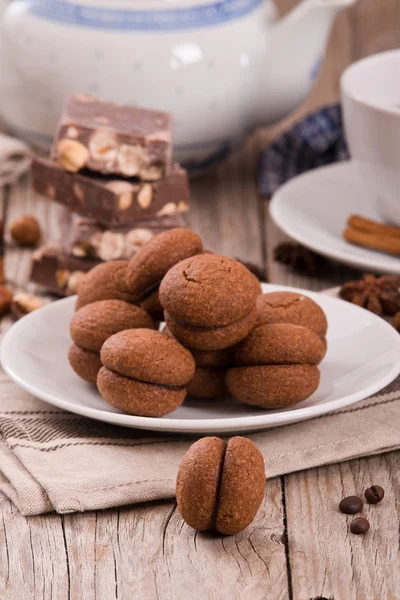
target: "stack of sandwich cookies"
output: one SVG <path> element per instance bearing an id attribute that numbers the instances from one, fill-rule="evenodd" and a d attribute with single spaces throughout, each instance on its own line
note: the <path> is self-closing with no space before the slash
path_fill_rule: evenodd
<path id="1" fill-rule="evenodd" d="M 71 334 L 74 344 L 70 351 L 70 361 L 76 373 L 86 380 L 96 383 L 104 399 L 127 413 L 145 416 L 162 416 L 176 409 L 188 394 L 195 397 L 212 399 L 230 394 L 245 403 L 271 409 L 290 405 L 306 399 L 317 389 L 320 379 L 318 366 L 325 354 L 327 323 L 324 313 L 316 303 L 303 295 L 283 292 L 262 295 L 260 284 L 247 268 L 233 259 L 205 252 L 200 237 L 190 230 L 179 228 L 163 232 L 152 238 L 130 261 L 118 260 L 98 265 L 88 273 L 80 286 L 76 306 L 77 312 L 71 325 Z M 167 325 L 163 333 L 154 331 L 163 309 Z"/>
<path id="2" fill-rule="evenodd" d="M 322 360 L 325 354 L 325 345 L 317 334 L 309 328 L 286 323 L 257 326 L 236 348 L 235 353 L 236 366 L 227 371 L 226 380 L 227 386 L 231 394 L 247 404 L 273 409 L 280 408 L 305 400 L 318 388 L 320 380 L 320 374 L 317 366 Z"/>
<path id="3" fill-rule="evenodd" d="M 70 324 L 70 332 L 73 342 L 69 351 L 69 361 L 72 367 L 79 377 L 91 383 L 96 383 L 98 373 L 102 365 L 100 359 L 100 351 L 104 343 L 108 338 L 116 333 L 127 329 L 142 328 L 156 329 L 156 325 L 150 315 L 140 308 L 121 300 L 110 299 L 98 301 L 85 305 L 76 312 Z"/>
<path id="4" fill-rule="evenodd" d="M 190 193 L 186 171 L 172 162 L 172 131 L 171 116 L 167 113 L 103 102 L 89 96 L 79 94 L 69 97 L 62 115 L 49 158 L 35 157 L 32 163 L 32 183 L 34 190 L 89 221 L 86 226 L 71 224 L 73 245 L 59 245 L 57 249 L 44 247 L 35 255 L 31 279 L 60 295 L 75 293 L 75 286 L 70 285 L 69 278 L 79 272 L 80 278 L 96 264 L 104 261 L 120 259 L 130 260 L 145 243 L 160 231 L 182 226 L 182 214 L 188 210 Z"/>
<path id="5" fill-rule="evenodd" d="M 218 350 L 230 347 L 245 337 L 256 323 L 256 300 L 261 291 L 260 284 L 245 266 L 230 258 L 207 253 L 198 255 L 180 262 L 168 271 L 160 286 L 160 301 L 164 311 L 165 320 L 171 333 L 185 346 L 198 350 Z"/>

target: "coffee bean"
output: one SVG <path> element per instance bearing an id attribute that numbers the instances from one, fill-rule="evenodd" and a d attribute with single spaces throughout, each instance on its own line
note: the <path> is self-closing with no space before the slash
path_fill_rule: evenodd
<path id="1" fill-rule="evenodd" d="M 350 527 L 350 531 L 354 534 L 365 534 L 370 528 L 370 524 L 368 520 L 362 517 L 357 517 L 351 522 Z"/>
<path id="2" fill-rule="evenodd" d="M 369 504 L 376 504 L 380 502 L 384 497 L 385 493 L 384 489 L 380 486 L 378 485 L 374 485 L 369 488 L 366 489 L 364 493 L 366 500 Z"/>
<path id="3" fill-rule="evenodd" d="M 342 513 L 349 514 L 354 514 L 362 511 L 363 503 L 362 499 L 356 496 L 350 496 L 341 500 L 339 504 L 339 509 Z"/>

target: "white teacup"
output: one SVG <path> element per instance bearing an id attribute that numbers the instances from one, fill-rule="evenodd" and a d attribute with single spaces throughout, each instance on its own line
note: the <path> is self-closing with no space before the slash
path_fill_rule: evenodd
<path id="1" fill-rule="evenodd" d="M 355 163 L 364 182 L 376 195 L 380 213 L 385 220 L 400 227 L 400 49 L 370 56 L 351 65 L 343 74 L 341 80 L 342 106 L 343 104 L 345 131 L 352 158 Z"/>

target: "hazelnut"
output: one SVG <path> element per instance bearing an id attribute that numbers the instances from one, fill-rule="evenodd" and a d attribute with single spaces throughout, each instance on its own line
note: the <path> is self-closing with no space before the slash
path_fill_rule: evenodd
<path id="1" fill-rule="evenodd" d="M 101 231 L 97 231 L 91 235 L 90 238 L 88 251 L 89 249 L 93 252 L 92 253 L 96 255 L 98 249 L 101 243 L 102 238 L 102 234 L 103 235 Z"/>
<path id="2" fill-rule="evenodd" d="M 89 153 L 87 149 L 83 144 L 76 140 L 66 138 L 61 140 L 60 140 L 57 146 L 57 150 L 59 154 L 58 158 L 58 162 L 65 170 L 72 172 L 77 172 L 85 166 L 89 157 Z"/>
<path id="3" fill-rule="evenodd" d="M 125 193 L 132 192 L 133 187 L 132 184 L 127 181 L 117 180 L 116 179 L 110 181 L 104 186 L 115 194 L 117 195 L 121 195 Z"/>
<path id="4" fill-rule="evenodd" d="M 120 210 L 127 210 L 132 205 L 133 201 L 133 197 L 132 192 L 133 186 L 129 182 L 116 180 L 113 180 L 107 183 L 105 187 L 115 194 L 119 196 L 119 200 L 118 205 Z"/>
<path id="5" fill-rule="evenodd" d="M 126 235 L 126 242 L 127 246 L 132 248 L 135 252 L 145 245 L 151 240 L 153 236 L 153 232 L 151 230 L 143 228 L 137 228 L 129 231 Z"/>
<path id="6" fill-rule="evenodd" d="M 159 217 L 176 214 L 177 210 L 177 205 L 173 202 L 169 202 L 161 209 L 157 212 L 157 216 Z"/>
<path id="7" fill-rule="evenodd" d="M 1 317 L 8 313 L 8 312 L 10 308 L 13 297 L 13 295 L 10 289 L 5 286 L 0 286 L 0 317 Z"/>
<path id="8" fill-rule="evenodd" d="M 179 201 L 177 205 L 177 211 L 180 212 L 187 212 L 189 209 L 189 205 L 185 202 L 183 201 Z"/>
<path id="9" fill-rule="evenodd" d="M 145 149 L 138 145 L 134 146 L 126 144 L 123 144 L 120 149 L 117 160 L 120 173 L 128 177 L 132 177 L 139 174 L 142 165 L 145 165 L 148 158 Z"/>
<path id="10" fill-rule="evenodd" d="M 115 260 L 123 257 L 125 248 L 125 238 L 122 233 L 118 233 L 107 231 L 105 231 L 102 235 L 100 244 L 98 250 L 98 254 L 99 258 L 105 261 L 111 260 Z"/>
<path id="11" fill-rule="evenodd" d="M 117 149 L 118 143 L 115 135 L 109 132 L 103 131 L 95 131 L 90 140 L 89 145 L 89 150 L 92 157 L 96 160 L 103 162 L 112 161 L 116 158 L 117 154 Z"/>
<path id="12" fill-rule="evenodd" d="M 70 276 L 70 272 L 67 270 L 57 269 L 55 275 L 56 281 L 58 286 L 62 289 L 66 288 Z"/>
<path id="13" fill-rule="evenodd" d="M 162 177 L 163 171 L 160 167 L 153 165 L 141 170 L 141 176 L 144 180 L 153 181 L 160 179 Z"/>
<path id="14" fill-rule="evenodd" d="M 140 207 L 144 209 L 147 209 L 150 205 L 152 201 L 153 197 L 153 190 L 151 184 L 145 183 L 139 192 L 137 197 L 137 201 Z"/>
<path id="15" fill-rule="evenodd" d="M 263 457 L 253 442 L 243 437 L 233 437 L 226 443 L 218 437 L 205 437 L 192 444 L 182 459 L 177 476 L 176 493 L 178 511 L 188 525 L 200 531 L 215 529 L 220 533 L 232 535 L 241 532 L 251 524 L 263 500 L 265 487 L 265 470 Z"/>
<path id="16" fill-rule="evenodd" d="M 83 258 L 87 256 L 88 254 L 88 249 L 87 245 L 83 242 L 76 242 L 72 247 L 71 251 L 72 255 L 79 258 Z"/>
<path id="17" fill-rule="evenodd" d="M 22 246 L 30 247 L 38 244 L 41 237 L 41 231 L 40 226 L 36 218 L 31 215 L 25 215 L 15 220 L 10 227 L 10 232 L 11 236 L 15 242 Z"/>
<path id="18" fill-rule="evenodd" d="M 11 311 L 14 317 L 17 319 L 21 318 L 31 312 L 40 308 L 44 306 L 44 303 L 42 299 L 36 296 L 25 293 L 20 293 L 15 295 L 12 301 L 11 306 Z"/>
<path id="19" fill-rule="evenodd" d="M 86 276 L 86 273 L 82 271 L 73 271 L 69 276 L 67 282 L 66 291 L 68 295 L 73 295 L 78 293 L 79 287 L 82 282 Z"/>
<path id="20" fill-rule="evenodd" d="M 126 210 L 130 208 L 132 204 L 133 200 L 133 198 L 132 193 L 128 192 L 130 193 L 125 193 L 121 195 L 120 194 L 118 205 L 120 210 Z"/>
<path id="21" fill-rule="evenodd" d="M 66 135 L 68 138 L 75 139 L 79 137 L 79 132 L 77 128 L 73 126 L 69 126 L 66 132 Z"/>

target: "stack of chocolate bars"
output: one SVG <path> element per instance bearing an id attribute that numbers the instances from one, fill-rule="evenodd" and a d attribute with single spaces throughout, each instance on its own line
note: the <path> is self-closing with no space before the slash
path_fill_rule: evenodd
<path id="1" fill-rule="evenodd" d="M 49 158 L 36 157 L 32 164 L 32 183 L 34 190 L 63 206 L 61 227 L 62 239 L 59 245 L 44 245 L 34 253 L 31 280 L 58 295 L 74 294 L 86 271 L 105 260 L 130 259 L 140 247 L 161 231 L 183 225 L 182 213 L 188 211 L 190 191 L 186 171 L 172 161 L 171 117 L 167 113 L 103 102 L 87 95 L 74 95 L 69 98 L 62 115 Z"/>

